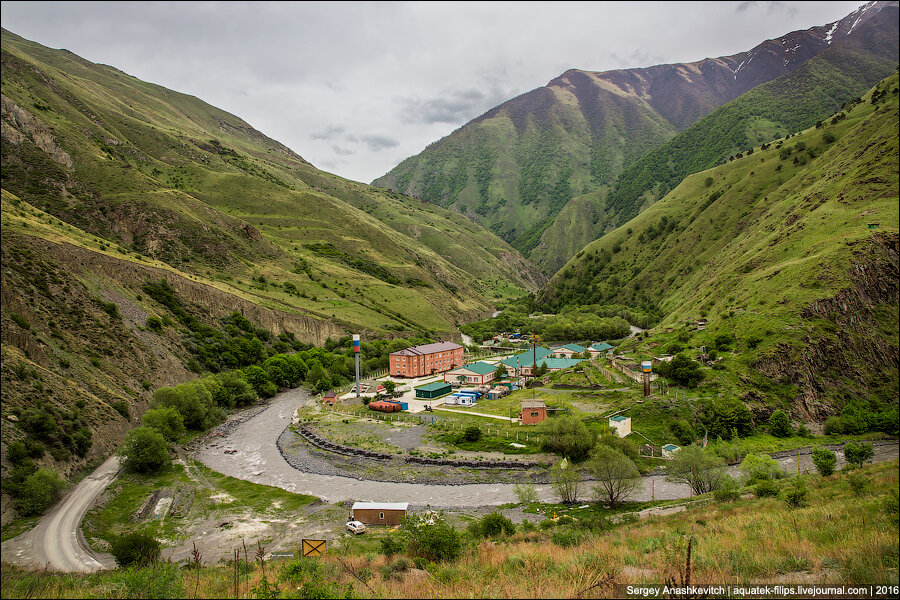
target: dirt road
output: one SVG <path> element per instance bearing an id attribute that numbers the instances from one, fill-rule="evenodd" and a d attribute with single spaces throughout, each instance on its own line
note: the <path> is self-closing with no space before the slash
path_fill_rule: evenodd
<path id="1" fill-rule="evenodd" d="M 96 498 L 115 477 L 119 469 L 118 457 L 113 455 L 96 470 L 82 481 L 49 513 L 43 517 L 33 529 L 3 543 L 2 548 L 3 560 L 22 566 L 68 572 L 92 572 L 106 568 L 114 568 L 114 563 L 109 555 L 97 555 L 89 550 L 80 531 L 81 521 Z"/>

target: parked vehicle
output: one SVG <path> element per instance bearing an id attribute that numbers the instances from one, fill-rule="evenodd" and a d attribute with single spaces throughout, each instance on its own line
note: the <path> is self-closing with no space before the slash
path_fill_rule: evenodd
<path id="1" fill-rule="evenodd" d="M 349 521 L 346 524 L 346 529 L 355 535 L 365 533 L 366 529 L 366 525 L 359 521 Z"/>

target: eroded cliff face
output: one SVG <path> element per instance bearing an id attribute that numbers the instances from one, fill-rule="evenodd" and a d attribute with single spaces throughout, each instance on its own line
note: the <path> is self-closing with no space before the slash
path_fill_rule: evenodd
<path id="1" fill-rule="evenodd" d="M 821 421 L 840 410 L 851 397 L 867 398 L 873 395 L 883 396 L 891 394 L 896 398 L 900 360 L 898 349 L 898 253 L 900 249 L 900 237 L 894 233 L 879 233 L 858 244 L 848 275 L 851 284 L 832 297 L 816 301 L 801 312 L 807 331 L 802 350 L 784 344 L 773 354 L 757 362 L 753 367 L 771 379 L 793 383 L 800 391 L 793 408 L 794 416 L 808 420 Z"/>

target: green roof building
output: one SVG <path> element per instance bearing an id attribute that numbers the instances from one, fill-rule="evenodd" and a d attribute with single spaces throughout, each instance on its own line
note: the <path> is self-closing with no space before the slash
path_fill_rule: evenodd
<path id="1" fill-rule="evenodd" d="M 416 398 L 433 399 L 452 393 L 452 388 L 450 384 L 445 382 L 435 382 L 423 386 L 417 387 L 415 391 Z"/>

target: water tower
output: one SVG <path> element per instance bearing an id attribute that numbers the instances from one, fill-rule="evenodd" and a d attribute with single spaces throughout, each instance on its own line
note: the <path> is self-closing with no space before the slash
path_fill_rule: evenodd
<path id="1" fill-rule="evenodd" d="M 650 375 L 652 371 L 652 361 L 648 360 L 643 360 L 641 363 L 641 367 L 644 389 L 644 397 L 650 396 Z"/>
<path id="2" fill-rule="evenodd" d="M 356 384 L 355 388 L 356 392 L 356 398 L 360 398 L 360 376 L 359 359 L 361 346 L 359 334 L 353 334 L 352 339 L 352 346 L 355 358 L 355 366 Z"/>

